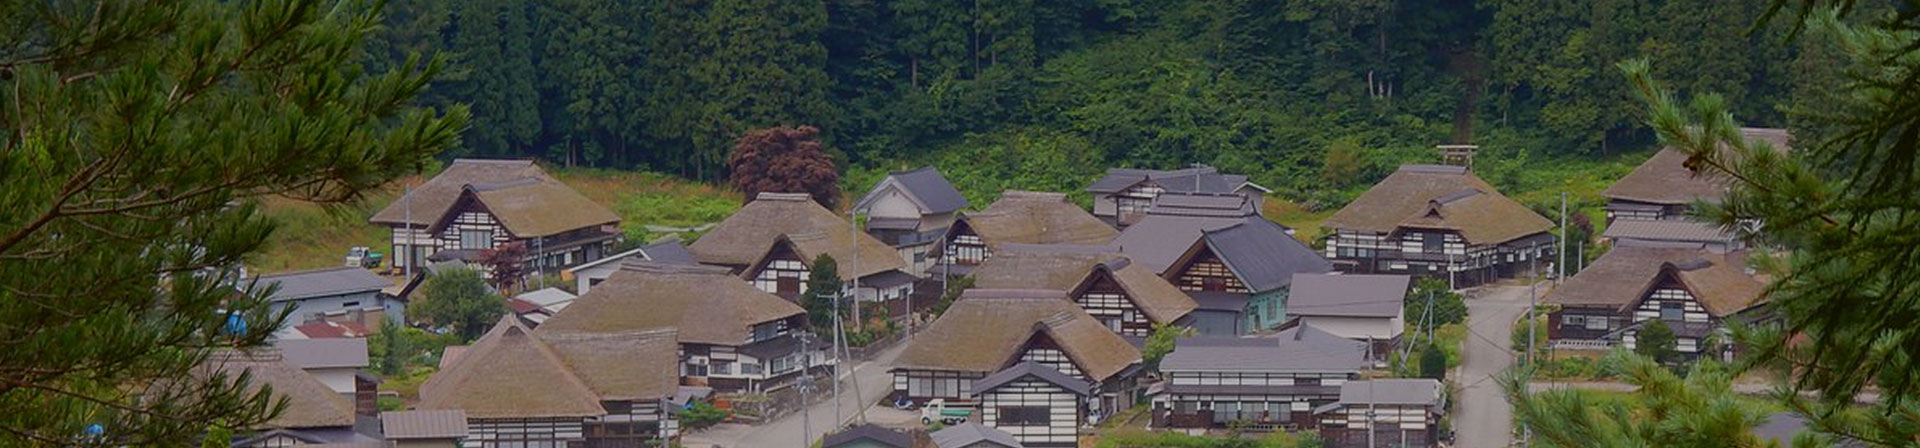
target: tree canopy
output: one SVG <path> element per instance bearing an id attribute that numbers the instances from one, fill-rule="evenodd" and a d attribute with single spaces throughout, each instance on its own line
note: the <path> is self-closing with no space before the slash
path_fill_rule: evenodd
<path id="1" fill-rule="evenodd" d="M 420 298 L 407 308 L 408 319 L 447 329 L 460 336 L 462 341 L 473 341 L 485 333 L 507 312 L 506 299 L 488 288 L 487 281 L 478 270 L 466 269 L 447 269 L 430 275 L 420 287 Z"/>
<path id="2" fill-rule="evenodd" d="M 467 121 L 462 107 L 438 111 L 412 105 L 441 64 L 417 55 L 396 58 L 368 72 L 355 62 L 362 40 L 380 26 L 380 16 L 364 7 L 300 0 L 265 0 L 245 3 L 189 0 L 169 2 L 0 2 L 0 147 L 0 248 L 0 347 L 0 446 L 135 446 L 184 444 L 208 432 L 251 429 L 279 412 L 276 401 L 263 390 L 248 392 L 245 375 L 192 375 L 215 348 L 255 347 L 282 325 L 288 315 L 269 311 L 266 298 L 274 287 L 244 280 L 239 265 L 265 245 L 276 224 L 259 213 L 260 198 L 277 196 L 340 205 L 428 163 L 433 155 L 455 144 Z M 98 424 L 105 432 L 81 439 L 82 429 Z"/>

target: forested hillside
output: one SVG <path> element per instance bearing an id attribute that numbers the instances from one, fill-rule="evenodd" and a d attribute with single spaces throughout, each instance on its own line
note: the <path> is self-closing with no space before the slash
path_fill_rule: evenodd
<path id="1" fill-rule="evenodd" d="M 1403 161 L 1431 160 L 1433 144 L 1469 141 L 1483 146 L 1480 170 L 1497 184 L 1519 184 L 1523 166 L 1578 166 L 1612 153 L 1647 148 L 1653 136 L 1635 122 L 1631 91 L 1613 63 L 1633 56 L 1653 59 L 1656 75 L 1683 93 L 1717 91 L 1751 125 L 1782 126 L 1800 86 L 1819 86 L 1822 53 L 1782 44 L 1788 23 L 1748 32 L 1767 2 L 1693 0 L 392 0 L 368 65 L 390 66 L 419 51 L 448 56 L 453 68 L 428 94 L 429 103 L 468 102 L 474 115 L 461 155 L 539 157 L 561 164 L 648 169 L 716 180 L 732 139 L 747 129 L 783 124 L 813 124 L 856 172 L 939 161 L 960 183 L 1020 181 L 1028 188 L 1074 189 L 1105 165 L 1172 167 L 1201 161 L 1244 173 L 1304 204 L 1338 204 Z"/>

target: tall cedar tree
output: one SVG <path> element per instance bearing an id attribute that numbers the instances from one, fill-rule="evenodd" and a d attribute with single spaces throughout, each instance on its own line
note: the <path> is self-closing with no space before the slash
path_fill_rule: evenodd
<path id="1" fill-rule="evenodd" d="M 0 337 L 0 446 L 143 446 L 180 444 L 215 429 L 256 427 L 284 408 L 263 389 L 249 392 L 245 375 L 197 375 L 193 373 L 215 347 L 258 347 L 288 316 L 268 311 L 270 287 L 242 280 L 239 265 L 265 245 L 276 224 L 258 212 L 261 197 L 278 196 L 327 204 L 345 204 L 400 176 L 420 170 L 433 155 L 454 144 L 467 119 L 463 108 L 440 112 L 411 106 L 413 97 L 438 73 L 439 64 L 415 57 L 384 72 L 363 73 L 354 61 L 362 39 L 379 25 L 379 15 L 364 8 L 307 0 L 214 1 L 187 0 L 168 2 L 0 2 L 0 138 L 0 238 Z M 97 437 L 74 437 L 95 423 L 107 430 Z"/>
<path id="2" fill-rule="evenodd" d="M 503 315 L 508 311 L 505 298 L 487 288 L 486 282 L 479 272 L 471 269 L 450 269 L 432 274 L 420 288 L 421 299 L 407 309 L 408 319 L 439 327 L 447 328 L 460 335 L 462 342 L 470 342 L 482 335 Z"/>
<path id="3" fill-rule="evenodd" d="M 499 291 L 510 291 L 524 281 L 527 272 L 524 264 L 527 253 L 526 248 L 522 242 L 509 244 L 483 250 L 479 258 L 479 263 L 488 268 L 488 278 L 487 283 Z"/>
<path id="4" fill-rule="evenodd" d="M 842 284 L 838 274 L 836 260 L 827 254 L 822 254 L 813 259 L 810 266 L 807 290 L 803 295 L 803 307 L 807 312 L 810 324 L 816 333 L 833 331 L 834 313 L 834 301 L 839 300 Z"/>
<path id="5" fill-rule="evenodd" d="M 830 209 L 835 208 L 841 196 L 838 186 L 839 175 L 831 156 L 825 152 L 819 139 L 819 130 L 811 126 L 791 127 L 782 126 L 751 131 L 737 139 L 728 163 L 734 183 L 745 195 L 746 201 L 751 201 L 761 192 L 808 193 L 817 202 Z"/>

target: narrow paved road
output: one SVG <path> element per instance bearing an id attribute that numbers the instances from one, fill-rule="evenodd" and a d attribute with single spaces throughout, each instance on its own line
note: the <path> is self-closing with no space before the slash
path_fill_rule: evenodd
<path id="1" fill-rule="evenodd" d="M 1465 342 L 1464 357 L 1455 381 L 1463 388 L 1454 424 L 1457 435 L 1457 446 L 1468 448 L 1499 448 L 1512 444 L 1512 413 L 1504 392 L 1495 377 L 1514 363 L 1516 354 L 1509 347 L 1513 324 L 1528 308 L 1527 286 L 1491 286 L 1477 292 L 1477 297 L 1466 300 L 1469 310 L 1468 324 L 1470 331 Z"/>
<path id="2" fill-rule="evenodd" d="M 891 391 L 892 379 L 886 370 L 907 344 L 902 343 L 882 352 L 873 360 L 855 365 L 850 371 L 840 374 L 841 390 L 840 410 L 843 415 L 836 422 L 834 402 L 829 399 L 819 401 L 809 408 L 807 415 L 796 412 L 775 420 L 757 425 L 723 424 L 683 437 L 683 445 L 692 448 L 778 448 L 783 447 L 806 448 L 822 438 L 825 433 L 837 430 L 843 423 L 855 420 L 859 410 L 878 402 L 880 396 Z M 859 399 L 854 398 L 854 382 L 858 383 Z M 830 384 L 822 383 L 818 387 L 829 388 Z"/>

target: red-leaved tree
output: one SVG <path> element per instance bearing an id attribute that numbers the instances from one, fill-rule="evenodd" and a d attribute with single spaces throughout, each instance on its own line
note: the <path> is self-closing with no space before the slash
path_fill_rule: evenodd
<path id="1" fill-rule="evenodd" d="M 827 208 L 834 208 L 841 195 L 837 184 L 839 176 L 831 156 L 824 151 L 818 136 L 818 129 L 811 126 L 792 127 L 781 126 L 749 131 L 736 141 L 728 165 L 734 182 L 750 201 L 762 192 L 805 193 Z"/>
<path id="2" fill-rule="evenodd" d="M 523 261 L 527 254 L 525 246 L 520 243 L 513 243 L 481 251 L 479 263 L 489 269 L 489 283 L 503 294 L 522 281 L 525 274 Z"/>

